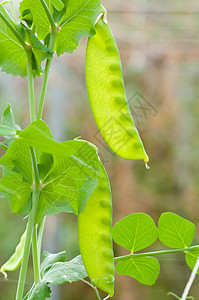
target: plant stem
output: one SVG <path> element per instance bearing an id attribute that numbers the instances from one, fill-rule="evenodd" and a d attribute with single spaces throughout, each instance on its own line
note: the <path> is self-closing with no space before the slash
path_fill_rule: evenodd
<path id="1" fill-rule="evenodd" d="M 56 30 L 56 26 L 50 11 L 44 0 L 40 0 L 41 3 L 44 9 L 49 21 L 51 26 L 51 30 L 53 31 Z"/>
<path id="2" fill-rule="evenodd" d="M 42 116 L 45 99 L 47 87 L 50 70 L 52 59 L 47 59 L 44 74 L 44 76 L 42 84 L 41 92 L 40 97 L 37 114 L 37 120 L 42 119 Z M 54 46 L 57 34 L 57 28 L 56 31 L 53 32 L 52 30 L 50 38 L 49 46 L 48 48 L 53 51 L 54 50 Z"/>
<path id="3" fill-rule="evenodd" d="M 3 150 L 7 151 L 8 149 L 8 147 L 2 143 L 2 145 L 0 142 L 0 146 Z"/>
<path id="4" fill-rule="evenodd" d="M 31 122 L 35 121 L 36 120 L 35 105 L 34 85 L 34 80 L 32 70 L 31 52 L 29 51 L 27 51 L 27 66 L 28 84 L 29 96 L 30 114 Z"/>
<path id="5" fill-rule="evenodd" d="M 40 185 L 37 166 L 35 153 L 32 147 L 30 147 L 30 151 L 32 160 L 34 175 L 34 180 L 35 182 L 33 190 L 32 199 L 32 207 L 29 216 L 28 222 L 26 239 L 25 244 L 23 256 L 18 285 L 16 297 L 16 300 L 22 300 L 24 289 L 26 275 L 28 262 L 31 243 L 34 224 L 38 201 L 39 199 L 40 189 Z"/>
<path id="6" fill-rule="evenodd" d="M 40 223 L 38 238 L 37 242 L 38 252 L 38 260 L 40 263 L 41 259 L 41 250 L 42 240 L 44 228 L 46 217 L 47 216 L 43 217 Z"/>
<path id="7" fill-rule="evenodd" d="M 197 272 L 199 268 L 199 256 L 198 258 L 195 265 L 193 269 L 190 277 L 184 290 L 181 300 L 186 300 L 192 285 L 195 279 Z"/>
<path id="8" fill-rule="evenodd" d="M 116 262 L 121 261 L 128 260 L 134 257 L 138 257 L 151 256 L 161 255 L 166 254 L 177 253 L 189 251 L 195 248 L 199 248 L 199 245 L 195 245 L 197 246 L 186 247 L 188 248 L 177 249 L 167 250 L 157 251 L 141 253 L 132 253 L 128 255 L 117 257 L 114 258 L 115 263 Z"/>
<path id="9" fill-rule="evenodd" d="M 35 283 L 37 283 L 41 280 L 40 275 L 40 261 L 37 246 L 37 225 L 35 225 L 33 230 L 32 243 L 33 260 L 34 274 Z"/>

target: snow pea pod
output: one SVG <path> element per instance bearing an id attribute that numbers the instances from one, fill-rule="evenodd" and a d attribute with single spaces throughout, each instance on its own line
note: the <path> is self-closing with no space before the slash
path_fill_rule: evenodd
<path id="1" fill-rule="evenodd" d="M 111 297 L 114 292 L 114 261 L 113 257 L 112 234 L 112 201 L 110 187 L 106 171 L 101 163 L 100 174 L 100 178 L 97 187 L 91 195 L 83 211 L 78 215 L 78 229 L 79 245 L 81 254 L 85 268 L 92 283 L 102 290 L 108 293 Z"/>
<path id="2" fill-rule="evenodd" d="M 147 163 L 149 159 L 146 153 L 140 137 L 135 125 L 128 106 L 124 84 L 121 64 L 119 52 L 114 38 L 108 23 L 101 17 L 95 26 L 96 34 L 88 39 L 86 52 L 85 73 L 87 89 L 89 100 L 93 114 L 99 130 L 102 136 L 111 149 L 119 156 L 126 159 L 143 160 Z"/>
<path id="3" fill-rule="evenodd" d="M 20 241 L 16 248 L 14 253 L 6 263 L 1 267 L 0 272 L 4 274 L 5 277 L 7 277 L 7 273 L 6 275 L 5 271 L 13 271 L 17 269 L 20 265 L 22 260 L 24 248 L 26 236 L 26 229 L 25 231 L 21 237 Z"/>

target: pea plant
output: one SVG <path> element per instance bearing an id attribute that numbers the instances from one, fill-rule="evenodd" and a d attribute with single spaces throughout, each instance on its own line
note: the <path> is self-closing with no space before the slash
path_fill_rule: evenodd
<path id="1" fill-rule="evenodd" d="M 20 267 L 20 272 L 15 300 L 50 299 L 51 290 L 49 285 L 59 285 L 81 280 L 95 291 L 97 299 L 103 299 L 101 293 L 107 293 L 105 300 L 114 295 L 115 270 L 119 275 L 131 276 L 144 285 L 154 285 L 160 271 L 160 266 L 156 256 L 184 252 L 186 262 L 193 271 L 191 285 L 198 270 L 199 245 L 192 245 L 195 231 L 194 224 L 171 212 L 162 213 L 157 228 L 151 217 L 143 213 L 133 213 L 120 220 L 112 227 L 112 201 L 110 185 L 106 172 L 98 156 L 97 148 L 92 144 L 79 138 L 62 142 L 55 141 L 46 123 L 42 119 L 42 115 L 52 59 L 56 53 L 58 57 L 66 53 L 73 53 L 82 37 L 88 36 L 85 63 L 85 75 L 89 101 L 97 125 L 102 136 L 110 148 L 122 158 L 132 160 L 144 160 L 147 169 L 149 160 L 129 110 L 126 97 L 119 52 L 107 20 L 107 13 L 98 0 L 82 0 L 78 1 L 54 0 L 22 0 L 19 5 L 19 22 L 16 17 L 12 2 L 7 1 L 0 3 L 0 67 L 5 73 L 28 78 L 29 103 L 31 123 L 23 130 L 16 124 L 10 105 L 6 107 L 2 115 L 0 126 L 0 136 L 3 137 L 0 146 L 5 152 L 0 161 L 3 174 L 0 184 L 1 197 L 9 199 L 10 210 L 18 215 L 26 215 L 27 226 L 12 256 L 1 268 L 1 272 L 7 277 L 7 271 L 13 271 Z M 55 215 L 61 212 L 77 214 L 78 222 L 78 238 L 80 255 L 66 262 L 66 251 L 53 254 L 46 251 L 41 255 L 42 236 L 46 217 Z M 29 292 L 25 295 L 24 288 L 31 247 L 34 272 L 34 282 Z M 166 247 L 173 248 L 159 251 L 139 252 L 154 243 L 158 238 Z M 36 108 L 34 89 L 34 79 L 37 76 L 41 77 L 42 84 L 39 102 Z M 113 241 L 130 252 L 127 256 L 114 257 L 113 248 Z M 107 124 L 120 135 L 120 140 L 107 131 Z M 181 299 L 186 299 L 190 289 L 190 280 Z M 6 11 L 10 4 L 11 14 Z"/>

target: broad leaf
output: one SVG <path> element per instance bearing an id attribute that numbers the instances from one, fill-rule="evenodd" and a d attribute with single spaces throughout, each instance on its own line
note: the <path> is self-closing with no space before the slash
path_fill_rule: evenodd
<path id="1" fill-rule="evenodd" d="M 76 257 L 70 261 L 66 262 L 56 262 L 51 266 L 49 270 L 44 273 L 41 280 L 38 284 L 34 285 L 30 291 L 24 299 L 25 300 L 45 300 L 47 296 L 48 298 L 50 295 L 50 289 L 47 284 L 51 284 L 55 286 L 63 284 L 67 282 L 73 282 L 78 281 L 88 276 L 87 275 L 87 274 L 82 261 L 81 256 L 78 256 Z M 44 261 L 42 264 L 46 263 Z M 57 254 L 58 258 L 59 254 Z M 36 297 L 38 294 L 38 298 Z M 61 256 L 62 258 L 62 253 Z"/>
<path id="2" fill-rule="evenodd" d="M 59 11 L 61 11 L 64 7 L 64 5 L 62 1 L 58 0 L 50 0 L 54 7 Z"/>
<path id="3" fill-rule="evenodd" d="M 92 36 L 95 32 L 93 27 L 100 10 L 100 0 L 82 0 L 78 1 L 68 0 L 70 1 L 63 0 L 66 4 L 66 12 L 63 17 L 59 23 L 60 29 L 58 33 L 55 46 L 55 50 L 57 51 L 57 55 L 59 56 L 65 52 L 71 53 L 75 50 L 78 45 L 80 39 L 85 36 Z"/>
<path id="4" fill-rule="evenodd" d="M 181 217 L 176 214 L 169 212 L 165 213 L 163 213 L 160 217 L 158 225 L 159 234 L 159 238 L 162 243 L 167 246 L 173 248 L 185 248 L 189 246 L 192 242 L 194 237 L 195 231 L 195 225 L 189 221 Z"/>
<path id="5" fill-rule="evenodd" d="M 39 40 L 45 40 L 46 36 L 50 33 L 50 23 L 47 16 L 42 4 L 40 0 L 24 0 L 20 2 L 20 6 L 19 9 L 21 14 L 20 16 L 21 20 L 26 19 L 26 14 L 24 14 L 24 11 L 30 10 L 32 11 L 33 21 L 34 25 L 36 25 L 37 35 Z M 50 0 L 45 0 L 46 4 L 49 8 L 52 13 L 53 9 L 52 11 L 52 5 L 50 4 Z"/>
<path id="6" fill-rule="evenodd" d="M 160 268 L 159 263 L 156 258 L 152 257 L 135 257 L 129 260 L 121 261 L 116 265 L 116 272 L 120 275 L 126 275 L 130 276 L 134 278 L 143 284 L 149 285 L 153 285 L 156 281 L 160 271 Z"/>
<path id="7" fill-rule="evenodd" d="M 17 76 L 25 77 L 27 74 L 27 59 L 25 47 L 26 46 L 25 42 L 30 46 L 28 51 L 31 51 L 32 59 L 32 67 L 34 75 L 40 75 L 41 71 L 40 65 L 42 60 L 46 58 L 52 57 L 52 55 L 49 51 L 33 34 L 29 29 L 25 29 L 19 26 L 17 27 L 8 14 L 2 5 L 0 5 L 0 14 L 2 14 L 10 24 L 16 33 L 17 33 L 17 36 L 13 33 L 6 23 L 5 23 L 0 16 L 0 66 L 3 72 Z M 20 36 L 20 41 L 18 37 L 16 37 Z"/>
<path id="8" fill-rule="evenodd" d="M 185 257 L 187 265 L 193 270 L 194 267 L 199 256 L 199 248 L 197 247 L 196 247 L 192 249 L 187 252 L 186 251 Z M 199 270 L 198 268 L 197 274 L 199 275 Z"/>
<path id="9" fill-rule="evenodd" d="M 127 249 L 132 252 L 134 252 L 140 250 L 149 246 L 157 240 L 158 236 L 158 231 L 153 220 L 152 219 L 149 215 L 142 213 L 134 213 L 124 218 L 116 223 L 113 228 L 113 240 L 119 245 Z"/>
<path id="10" fill-rule="evenodd" d="M 37 121 L 28 126 L 24 131 L 16 131 L 20 136 L 12 143 L 7 152 L 0 160 L 0 164 L 3 168 L 3 177 L 0 183 L 0 189 L 2 196 L 9 199 L 12 211 L 18 214 L 27 212 L 31 203 L 31 196 L 33 180 L 33 172 L 29 146 L 33 146 L 36 150 L 38 165 L 42 187 L 39 200 L 36 221 L 38 222 L 42 216 L 46 214 L 50 215 L 54 215 L 60 212 L 73 212 L 77 214 L 82 211 L 90 195 L 97 184 L 99 176 L 100 164 L 95 146 L 87 142 L 79 140 L 60 143 L 54 141 L 50 132 L 44 121 Z M 76 155 L 71 155 L 72 152 Z"/>

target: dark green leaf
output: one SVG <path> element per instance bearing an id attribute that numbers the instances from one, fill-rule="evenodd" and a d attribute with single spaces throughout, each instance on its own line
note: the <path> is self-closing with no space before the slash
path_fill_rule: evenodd
<path id="1" fill-rule="evenodd" d="M 39 178 L 40 180 L 44 178 L 49 172 L 52 168 L 54 161 L 52 154 L 48 153 L 42 153 L 40 159 L 40 163 L 38 164 Z"/>
<path id="2" fill-rule="evenodd" d="M 158 231 L 153 220 L 152 219 L 149 215 L 142 213 L 134 213 L 124 218 L 116 223 L 113 228 L 113 240 L 119 245 L 127 249 L 132 252 L 134 252 L 142 249 L 149 246 L 157 240 L 158 236 Z"/>
<path id="3" fill-rule="evenodd" d="M 160 217 L 158 225 L 159 234 L 159 238 L 162 243 L 167 246 L 173 248 L 185 248 L 189 246 L 192 242 L 194 237 L 195 231 L 195 225 L 189 221 L 181 217 L 176 214 L 169 212 L 165 213 L 163 213 Z"/>
<path id="4" fill-rule="evenodd" d="M 187 265 L 193 270 L 194 267 L 199 256 L 199 248 L 197 247 L 195 248 L 194 248 L 190 250 L 187 252 L 186 253 L 185 257 Z M 199 270 L 198 268 L 197 274 L 199 275 Z"/>
<path id="5" fill-rule="evenodd" d="M 156 281 L 160 271 L 160 268 L 159 263 L 156 258 L 152 257 L 137 257 L 124 261 L 120 261 L 116 266 L 116 272 L 120 275 L 126 275 L 130 276 L 134 278 L 143 284 L 149 285 L 153 285 Z"/>
<path id="6" fill-rule="evenodd" d="M 35 285 L 35 283 L 29 292 L 25 297 L 24 300 L 45 300 L 46 298 L 50 298 L 50 294 L 51 292 L 50 287 L 49 287 L 43 282 L 39 282 L 39 283 Z"/>

